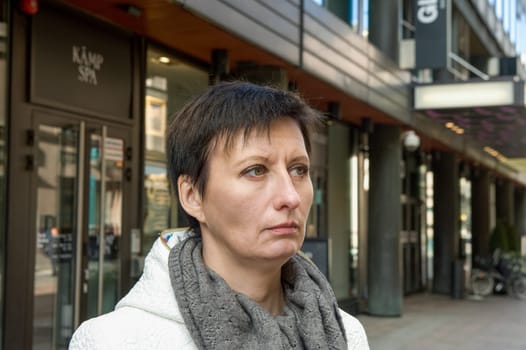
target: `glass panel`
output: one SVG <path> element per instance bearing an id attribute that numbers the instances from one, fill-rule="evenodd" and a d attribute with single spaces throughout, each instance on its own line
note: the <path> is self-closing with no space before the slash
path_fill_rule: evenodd
<path id="1" fill-rule="evenodd" d="M 93 317 L 99 315 L 99 257 L 101 233 L 100 227 L 101 217 L 100 219 L 101 205 L 101 177 L 102 163 L 101 158 L 102 148 L 100 130 L 97 134 L 91 133 L 89 140 L 89 158 L 88 203 L 88 249 L 87 253 L 88 261 L 88 281 L 87 302 L 87 318 Z"/>
<path id="2" fill-rule="evenodd" d="M 350 213 L 351 219 L 350 228 L 351 226 L 350 235 L 350 273 L 351 291 L 352 295 L 358 295 L 359 277 L 358 279 L 359 273 L 358 267 L 359 259 L 359 218 L 359 187 L 360 179 L 359 181 L 358 156 L 356 152 L 352 154 L 349 164 L 349 171 L 350 191 L 349 195 L 350 201 Z"/>
<path id="3" fill-rule="evenodd" d="M 327 208 L 327 184 L 328 160 L 327 156 L 328 148 L 328 129 L 324 128 L 313 134 L 311 139 L 312 147 L 312 151 L 310 157 L 310 175 L 313 187 L 313 197 L 312 206 L 307 220 L 306 233 L 306 238 L 317 238 L 328 239 Z"/>
<path id="4" fill-rule="evenodd" d="M 88 197 L 88 248 L 87 252 L 88 260 L 88 279 L 87 302 L 87 319 L 99 315 L 98 305 L 99 285 L 99 256 L 101 232 L 100 230 L 101 188 L 101 153 L 102 149 L 101 142 L 101 136 L 96 134 L 91 134 L 89 140 L 89 176 L 88 184 L 89 188 Z"/>
<path id="5" fill-rule="evenodd" d="M 427 272 L 427 283 L 430 287 L 432 285 L 433 275 L 434 247 L 434 175 L 429 169 L 426 173 L 425 205 L 426 215 L 425 222 L 426 220 L 426 240 L 427 244 L 426 246 Z"/>
<path id="6" fill-rule="evenodd" d="M 524 33 L 526 30 L 526 4 L 521 3 L 517 3 L 516 14 L 517 25 L 516 32 L 517 38 L 516 43 L 517 51 L 521 58 L 522 63 L 526 65 L 526 40 L 519 40 L 519 33 Z"/>
<path id="7" fill-rule="evenodd" d="M 499 20 L 502 20 L 503 14 L 503 6 L 504 8 L 503 0 L 496 0 L 495 3 L 495 9 L 496 15 Z"/>
<path id="8" fill-rule="evenodd" d="M 145 217 L 144 228 L 144 232 L 148 234 L 148 237 L 154 236 L 156 232 L 160 232 L 168 227 L 168 223 L 170 222 L 170 205 L 172 201 L 169 186 L 165 163 L 157 162 L 148 162 L 145 167 L 145 180 L 144 184 L 145 192 L 145 201 L 148 203 Z M 149 242 L 150 246 L 153 242 Z"/>
<path id="9" fill-rule="evenodd" d="M 120 283 L 120 242 L 122 231 L 122 207 L 123 187 L 124 141 L 118 138 L 106 137 L 105 140 L 104 158 L 105 174 L 104 197 L 104 237 L 103 290 L 103 294 L 102 313 L 112 311 L 119 297 Z"/>
<path id="10" fill-rule="evenodd" d="M 421 277 L 420 277 L 424 287 L 428 287 L 427 268 L 427 235 L 426 228 L 427 230 L 426 205 L 426 181 L 427 165 L 422 163 L 419 167 L 419 195 L 420 225 L 419 229 L 420 241 L 420 267 Z"/>
<path id="11" fill-rule="evenodd" d="M 363 32 L 359 33 L 365 37 L 368 37 L 369 31 L 369 0 L 363 0 L 362 17 L 361 16 L 362 24 L 362 31 Z"/>
<path id="12" fill-rule="evenodd" d="M 123 177 L 124 141 L 120 138 L 104 137 L 104 150 L 102 146 L 102 138 L 100 134 L 92 133 L 90 137 L 89 205 L 88 218 L 88 234 L 89 238 L 88 257 L 88 269 L 87 316 L 92 317 L 113 310 L 119 296 L 120 266 L 119 242 L 121 237 L 122 219 L 122 199 Z M 100 242 L 105 242 L 101 246 Z"/>
<path id="13" fill-rule="evenodd" d="M 517 11 L 517 3 L 513 0 L 510 5 L 510 39 L 513 44 L 515 44 L 517 39 L 517 22 L 519 18 Z"/>
<path id="14" fill-rule="evenodd" d="M 349 23 L 352 29 L 357 32 L 359 31 L 358 26 L 359 28 L 359 7 L 360 9 L 359 1 L 361 0 L 351 0 L 350 8 Z"/>
<path id="15" fill-rule="evenodd" d="M 144 195 L 145 205 L 142 250 L 146 254 L 160 232 L 168 228 L 186 226 L 187 223 L 176 198 L 171 190 L 167 176 L 164 135 L 170 115 L 180 109 L 185 102 L 208 87 L 208 76 L 207 71 L 188 64 L 162 50 L 149 46 L 147 56 L 147 70 L 145 108 L 145 191 Z"/>
<path id="16" fill-rule="evenodd" d="M 465 283 L 470 279 L 466 278 L 471 275 L 472 237 L 471 224 L 472 220 L 471 215 L 472 214 L 471 207 L 471 181 L 466 177 L 460 177 L 460 233 L 461 243 L 460 250 L 461 256 L 464 260 Z"/>
<path id="17" fill-rule="evenodd" d="M 311 161 L 311 176 L 313 187 L 313 201 L 311 210 L 307 221 L 306 234 L 306 238 L 327 238 L 327 218 L 326 209 L 327 205 L 326 176 L 326 168 L 321 166 L 313 166 Z"/>
<path id="18" fill-rule="evenodd" d="M 75 290 L 76 238 L 74 234 L 77 228 L 76 208 L 77 198 L 78 128 L 63 128 L 41 124 L 38 128 L 37 175 L 36 230 L 37 234 L 35 260 L 34 293 L 33 349 L 66 349 L 73 330 L 73 323 Z"/>

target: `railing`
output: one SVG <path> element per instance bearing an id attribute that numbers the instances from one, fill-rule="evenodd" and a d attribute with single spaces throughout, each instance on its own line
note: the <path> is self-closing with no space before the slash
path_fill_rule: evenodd
<path id="1" fill-rule="evenodd" d="M 403 20 L 401 21 L 402 29 L 402 39 L 414 39 L 415 33 L 415 26 L 411 23 L 405 20 Z"/>
<path id="2" fill-rule="evenodd" d="M 490 76 L 487 74 L 481 71 L 459 56 L 452 52 L 449 52 L 448 57 L 452 60 L 457 63 L 470 72 L 484 80 L 489 80 Z M 449 64 L 448 65 L 448 70 L 457 77 L 463 80 L 466 80 L 463 74 Z"/>

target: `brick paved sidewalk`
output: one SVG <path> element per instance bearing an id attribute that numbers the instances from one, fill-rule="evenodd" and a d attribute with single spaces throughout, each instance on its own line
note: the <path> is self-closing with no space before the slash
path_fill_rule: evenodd
<path id="1" fill-rule="evenodd" d="M 491 296 L 479 301 L 467 299 L 454 300 L 446 296 L 427 294 L 419 294 L 404 298 L 404 311 L 402 317 L 394 318 L 373 317 L 359 314 L 358 318 L 363 324 L 368 336 L 371 350 L 451 350 L 455 349 L 470 350 L 490 349 L 501 350 L 526 350 L 526 300 L 518 300 L 508 296 Z"/>

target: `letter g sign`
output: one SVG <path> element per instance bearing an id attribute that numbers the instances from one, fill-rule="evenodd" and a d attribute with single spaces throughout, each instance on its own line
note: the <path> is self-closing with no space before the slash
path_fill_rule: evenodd
<path id="1" fill-rule="evenodd" d="M 428 24 L 434 22 L 438 17 L 438 7 L 436 1 L 424 1 L 420 0 L 422 1 L 418 1 L 418 5 L 417 16 L 418 21 L 424 24 Z"/>

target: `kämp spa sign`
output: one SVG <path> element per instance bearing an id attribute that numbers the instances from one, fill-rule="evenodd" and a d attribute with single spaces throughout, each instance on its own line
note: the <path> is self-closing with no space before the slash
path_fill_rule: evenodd
<path id="1" fill-rule="evenodd" d="M 94 85 L 98 85 L 97 74 L 101 69 L 104 62 L 104 58 L 103 54 L 91 51 L 86 46 L 74 45 L 72 47 L 72 62 L 78 66 L 78 74 L 77 78 L 80 82 Z"/>
<path id="2" fill-rule="evenodd" d="M 121 119 L 129 119 L 131 113 L 132 83 L 132 40 L 130 35 L 77 13 L 56 7 L 48 6 L 43 8 L 32 18 L 31 29 L 31 88 L 30 98 L 32 102 L 74 111 Z"/>

